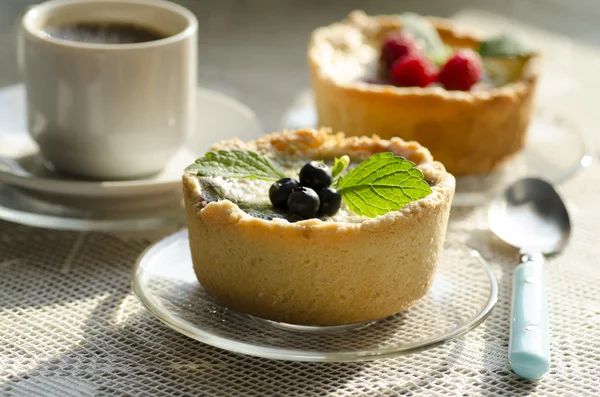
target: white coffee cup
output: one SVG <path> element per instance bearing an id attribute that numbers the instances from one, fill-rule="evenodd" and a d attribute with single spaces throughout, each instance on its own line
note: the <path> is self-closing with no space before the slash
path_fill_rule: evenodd
<path id="1" fill-rule="evenodd" d="M 182 145 L 194 126 L 197 79 L 197 38 L 198 22 L 194 15 L 182 6 L 164 0 L 52 0 L 31 8 L 23 17 L 19 49 L 26 88 L 29 132 L 40 148 L 42 155 L 58 169 L 74 175 L 104 179 L 130 179 L 159 172 Z M 78 23 L 107 22 L 126 23 L 148 28 L 164 34 L 166 38 L 138 43 L 122 44 L 92 43 L 68 40 L 51 36 L 44 29 Z"/>

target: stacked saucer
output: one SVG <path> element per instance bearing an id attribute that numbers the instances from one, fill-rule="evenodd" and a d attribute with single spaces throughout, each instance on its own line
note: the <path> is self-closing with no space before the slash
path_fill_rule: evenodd
<path id="1" fill-rule="evenodd" d="M 213 142 L 237 137 L 244 140 L 256 138 L 264 133 L 256 116 L 249 108 L 235 100 L 222 94 L 205 89 L 197 89 L 197 116 L 195 133 L 188 137 L 186 145 L 171 158 L 160 173 L 146 178 L 122 181 L 103 181 L 78 179 L 60 173 L 41 157 L 38 148 L 27 132 L 25 110 L 25 94 L 23 85 L 14 85 L 0 89 L 0 219 L 32 226 L 71 230 L 139 230 L 167 226 L 178 226 L 184 224 L 184 213 L 181 202 L 181 175 L 184 168 L 205 152 Z"/>

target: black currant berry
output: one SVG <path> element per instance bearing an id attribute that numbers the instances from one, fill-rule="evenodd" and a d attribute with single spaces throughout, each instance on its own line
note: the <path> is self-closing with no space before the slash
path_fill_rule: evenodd
<path id="1" fill-rule="evenodd" d="M 317 218 L 320 205 L 319 197 L 313 189 L 306 187 L 299 187 L 294 189 L 293 189 L 288 199 L 288 210 L 291 215 L 296 215 L 304 219 Z"/>
<path id="2" fill-rule="evenodd" d="M 292 190 L 300 186 L 299 182 L 292 178 L 283 178 L 272 184 L 269 190 L 269 197 L 271 202 L 274 207 L 283 209 L 287 208 L 287 202 L 289 197 Z"/>
<path id="3" fill-rule="evenodd" d="M 315 161 L 311 161 L 305 164 L 301 169 L 299 174 L 300 184 L 317 191 L 330 186 L 332 182 L 332 175 L 328 166 L 323 163 Z"/>
<path id="4" fill-rule="evenodd" d="M 319 215 L 331 216 L 338 212 L 341 207 L 342 199 L 341 195 L 338 191 L 330 187 L 329 187 L 319 190 L 318 194 L 320 201 Z"/>

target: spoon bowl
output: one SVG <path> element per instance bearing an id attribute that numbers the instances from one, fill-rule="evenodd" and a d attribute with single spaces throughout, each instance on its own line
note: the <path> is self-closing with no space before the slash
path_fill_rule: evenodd
<path id="1" fill-rule="evenodd" d="M 520 248 L 526 251 L 550 254 L 562 251 L 570 239 L 571 228 L 570 219 L 566 208 L 562 200 L 552 185 L 543 180 L 535 178 L 527 178 L 518 181 L 509 187 L 502 196 L 492 202 L 488 214 L 489 228 L 501 239 L 514 247 Z"/>

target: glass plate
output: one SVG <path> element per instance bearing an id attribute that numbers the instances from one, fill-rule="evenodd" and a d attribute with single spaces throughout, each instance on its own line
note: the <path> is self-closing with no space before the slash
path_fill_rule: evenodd
<path id="1" fill-rule="evenodd" d="M 391 357 L 417 352 L 457 338 L 479 325 L 489 314 L 496 302 L 498 293 L 497 282 L 490 267 L 477 252 L 461 246 L 447 244 L 432 287 L 426 296 L 406 311 L 384 319 L 367 323 L 328 327 L 299 326 L 279 323 L 261 319 L 223 307 L 206 293 L 196 279 L 192 267 L 187 231 L 180 231 L 158 242 L 141 255 L 133 270 L 132 288 L 137 297 L 147 309 L 170 328 L 204 343 L 237 353 L 274 359 L 301 361 L 357 361 Z"/>
<path id="2" fill-rule="evenodd" d="M 484 204 L 502 191 L 513 182 L 523 177 L 538 177 L 543 178 L 554 184 L 561 183 L 591 164 L 593 149 L 590 141 L 575 121 L 566 116 L 546 108 L 542 108 L 537 111 L 530 125 L 526 146 L 520 153 L 508 161 L 500 168 L 491 174 L 470 176 L 457 178 L 456 192 L 453 201 L 452 206 L 475 206 Z M 282 129 L 315 128 L 318 124 L 314 100 L 309 90 L 298 96 L 294 103 L 286 111 L 280 122 Z"/>

